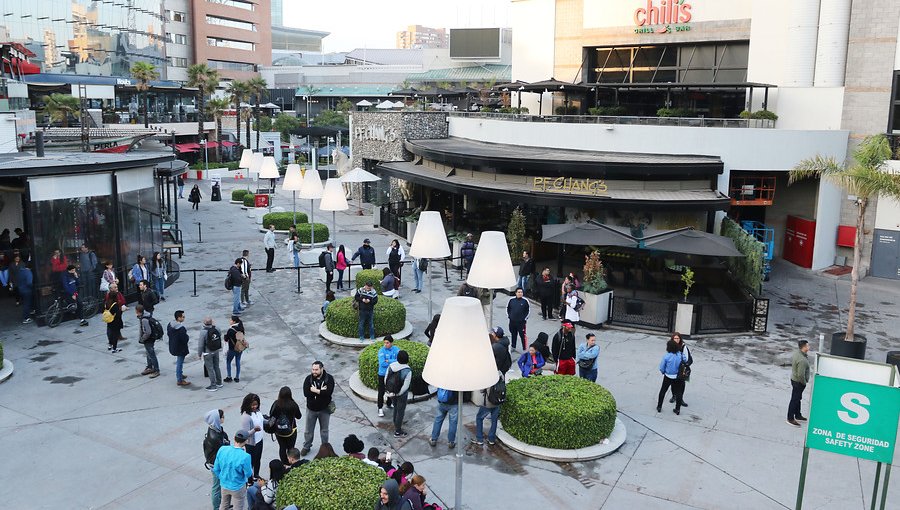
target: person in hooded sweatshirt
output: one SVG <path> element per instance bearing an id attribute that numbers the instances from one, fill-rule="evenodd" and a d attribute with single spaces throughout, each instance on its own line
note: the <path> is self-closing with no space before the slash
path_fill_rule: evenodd
<path id="1" fill-rule="evenodd" d="M 497 325 L 489 334 L 492 350 L 497 368 L 501 373 L 505 373 L 511 368 L 512 362 L 509 350 L 509 342 L 504 335 L 504 330 Z"/>
<path id="2" fill-rule="evenodd" d="M 394 479 L 388 479 L 383 484 L 380 490 L 379 498 L 374 507 L 375 510 L 412 510 L 412 506 L 408 500 L 402 499 L 399 493 L 399 485 Z"/>
<path id="3" fill-rule="evenodd" d="M 224 412 L 220 409 L 213 409 L 206 414 L 205 420 L 208 425 L 206 437 L 203 443 L 205 459 L 205 465 L 207 469 L 211 470 L 215 460 L 218 450 L 222 447 L 230 444 L 227 433 L 223 431 Z M 218 510 L 221 503 L 221 488 L 219 480 L 215 473 L 212 473 L 212 479 L 213 483 L 211 491 L 211 501 L 213 510 Z"/>
<path id="4" fill-rule="evenodd" d="M 189 336 L 186 329 L 183 324 L 185 317 L 184 310 L 177 310 L 174 315 L 174 320 L 169 323 L 167 327 L 167 331 L 169 343 L 169 350 L 170 354 L 176 357 L 176 384 L 179 386 L 186 386 L 190 384 L 183 375 L 183 366 L 185 357 L 189 355 Z"/>
<path id="5" fill-rule="evenodd" d="M 386 393 L 388 396 L 393 398 L 394 409 L 393 410 L 393 422 L 395 429 L 394 437 L 404 437 L 408 435 L 402 428 L 412 376 L 412 371 L 408 364 L 409 362 L 409 356 L 406 351 L 400 350 L 397 355 L 397 360 L 390 364 L 384 378 L 386 383 L 391 372 L 399 372 L 403 381 L 402 386 L 396 394 Z"/>

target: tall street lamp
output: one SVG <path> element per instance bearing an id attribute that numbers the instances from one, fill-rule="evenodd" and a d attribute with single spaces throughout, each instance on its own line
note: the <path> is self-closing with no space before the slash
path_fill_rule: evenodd
<path id="1" fill-rule="evenodd" d="M 336 211 L 343 211 L 349 208 L 341 182 L 339 178 L 330 178 L 326 180 L 319 207 L 321 211 L 332 211 L 332 226 L 331 235 L 333 244 L 337 244 L 336 239 Z"/>
<path id="2" fill-rule="evenodd" d="M 259 177 L 263 179 L 269 179 L 269 185 L 266 193 L 269 194 L 268 207 L 270 213 L 275 189 L 275 181 L 280 177 L 278 167 L 274 157 L 270 156 L 264 156 L 259 175 Z"/>
<path id="3" fill-rule="evenodd" d="M 292 191 L 293 201 L 293 224 L 297 224 L 296 217 L 296 192 L 302 189 L 303 179 L 300 164 L 290 163 L 287 167 L 284 180 L 282 184 L 282 189 L 288 191 Z"/>
<path id="4" fill-rule="evenodd" d="M 495 231 L 486 231 L 481 234 L 478 247 L 466 281 L 471 286 L 490 289 L 490 324 L 493 328 L 494 290 L 498 288 L 506 288 L 516 284 L 516 278 L 504 232 Z"/>
<path id="5" fill-rule="evenodd" d="M 433 281 L 430 265 L 431 260 L 449 257 L 451 252 L 445 231 L 443 221 L 438 211 L 425 211 L 420 214 L 418 225 L 416 229 L 410 250 L 410 256 L 417 258 L 423 258 L 427 260 L 426 270 L 428 281 L 429 296 L 428 303 L 428 317 L 433 317 L 432 309 Z"/>
<path id="6" fill-rule="evenodd" d="M 305 171 L 302 188 L 299 194 L 299 198 L 304 199 L 310 199 L 311 203 L 310 212 L 311 247 L 315 243 L 314 224 L 314 212 L 315 208 L 314 201 L 316 199 L 322 198 L 323 192 L 323 186 L 318 174 L 318 171 L 313 168 Z"/>

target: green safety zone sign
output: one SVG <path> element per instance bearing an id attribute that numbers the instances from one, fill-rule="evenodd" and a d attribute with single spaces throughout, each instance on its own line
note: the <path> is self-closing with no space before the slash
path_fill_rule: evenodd
<path id="1" fill-rule="evenodd" d="M 806 440 L 807 447 L 884 463 L 892 464 L 900 412 L 900 388 L 884 386 L 817 375 L 815 379 Z"/>

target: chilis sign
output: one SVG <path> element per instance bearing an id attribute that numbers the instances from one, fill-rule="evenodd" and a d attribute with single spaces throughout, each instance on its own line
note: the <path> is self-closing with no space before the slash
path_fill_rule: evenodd
<path id="1" fill-rule="evenodd" d="M 639 7 L 634 12 L 633 18 L 636 26 L 635 33 L 670 33 L 674 31 L 687 31 L 691 29 L 689 24 L 692 18 L 692 5 L 684 0 L 659 0 L 659 5 L 654 4 L 654 0 L 647 0 L 646 7 Z"/>

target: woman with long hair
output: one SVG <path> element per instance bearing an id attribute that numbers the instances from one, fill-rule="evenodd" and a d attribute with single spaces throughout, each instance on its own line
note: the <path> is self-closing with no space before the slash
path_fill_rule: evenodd
<path id="1" fill-rule="evenodd" d="M 243 351 L 239 352 L 236 348 L 238 333 L 245 334 L 244 326 L 239 316 L 232 315 L 230 319 L 230 325 L 229 330 L 225 333 L 224 337 L 227 343 L 226 362 L 226 377 L 223 382 L 240 382 L 241 362 L 241 356 Z M 231 363 L 233 359 L 235 363 L 235 376 L 232 380 L 231 373 Z"/>
<path id="2" fill-rule="evenodd" d="M 192 209 L 199 210 L 199 204 L 201 200 L 201 193 L 198 185 L 196 183 L 190 191 L 188 200 L 192 203 Z"/>
<path id="3" fill-rule="evenodd" d="M 125 305 L 126 302 L 123 295 L 118 292 L 118 285 L 115 283 L 111 283 L 103 303 L 104 310 L 108 310 L 113 317 L 112 321 L 107 323 L 107 327 L 108 351 L 116 353 L 122 350 L 116 347 L 121 336 L 121 331 L 124 326 L 122 320 L 122 312 L 128 308 Z"/>
<path id="4" fill-rule="evenodd" d="M 398 239 L 393 239 L 386 252 L 388 259 L 388 265 L 390 270 L 397 279 L 401 279 L 401 272 L 402 262 L 405 258 L 405 252 Z"/>
<path id="5" fill-rule="evenodd" d="M 273 403 L 270 409 L 269 416 L 275 418 L 276 422 L 276 427 L 284 431 L 274 433 L 279 446 L 279 457 L 284 464 L 288 464 L 287 451 L 295 447 L 297 438 L 297 425 L 296 421 L 303 416 L 298 405 L 292 397 L 292 391 L 288 386 L 284 386 L 280 389 L 278 397 Z"/>
<path id="6" fill-rule="evenodd" d="M 160 252 L 154 252 L 151 259 L 151 271 L 152 283 L 161 301 L 165 301 L 164 293 L 166 280 L 167 280 L 166 263 Z"/>
<path id="7" fill-rule="evenodd" d="M 663 401 L 668 390 L 671 386 L 673 395 L 675 399 L 675 407 L 672 411 L 676 414 L 680 414 L 680 409 L 683 404 L 682 396 L 684 390 L 685 382 L 678 377 L 680 366 L 684 358 L 676 341 L 671 339 L 667 342 L 666 349 L 666 353 L 661 360 L 659 365 L 659 369 L 663 376 L 662 383 L 658 397 L 657 412 L 661 412 Z"/>
<path id="8" fill-rule="evenodd" d="M 258 479 L 263 446 L 263 442 L 265 435 L 262 428 L 264 419 L 260 411 L 260 399 L 258 395 L 253 393 L 249 393 L 244 398 L 240 407 L 241 417 L 240 429 L 250 432 L 250 436 L 246 444 L 245 449 L 251 456 L 251 462 L 253 469 L 254 477 Z"/>
<path id="9" fill-rule="evenodd" d="M 142 255 L 138 255 L 135 263 L 132 268 L 129 278 L 133 282 L 135 286 L 142 280 L 150 281 L 150 273 L 147 267 L 145 257 Z"/>
<path id="10" fill-rule="evenodd" d="M 322 444 L 321 444 L 320 448 L 318 452 L 314 458 L 314 460 L 318 459 L 334 457 L 338 457 L 331 444 L 327 442 Z"/>
<path id="11" fill-rule="evenodd" d="M 338 246 L 336 257 L 335 268 L 338 274 L 337 283 L 337 290 L 344 290 L 343 281 L 343 277 L 344 271 L 348 266 L 344 245 L 342 244 Z"/>
<path id="12" fill-rule="evenodd" d="M 104 270 L 101 277 L 100 289 L 104 294 L 108 293 L 111 285 L 120 283 L 113 269 L 113 262 L 109 261 L 103 262 Z"/>

